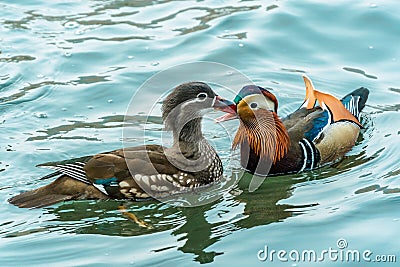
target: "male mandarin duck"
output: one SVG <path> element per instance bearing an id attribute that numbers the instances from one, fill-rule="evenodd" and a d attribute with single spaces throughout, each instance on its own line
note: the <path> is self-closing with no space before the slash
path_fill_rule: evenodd
<path id="1" fill-rule="evenodd" d="M 62 201 L 80 199 L 127 199 L 136 200 L 150 198 L 149 192 L 154 196 L 178 193 L 184 190 L 191 190 L 218 180 L 223 175 L 223 168 L 219 156 L 202 134 L 201 125 L 203 111 L 213 107 L 224 111 L 224 103 L 232 104 L 220 97 L 206 84 L 201 82 L 190 82 L 178 86 L 164 99 L 162 107 L 162 117 L 167 130 L 172 130 L 174 139 L 172 147 L 168 148 L 160 145 L 145 145 L 116 150 L 91 156 L 70 160 L 49 165 L 41 165 L 57 171 L 42 178 L 43 179 L 59 176 L 56 180 L 45 186 L 12 197 L 9 202 L 17 206 L 26 208 L 47 206 Z"/>
<path id="2" fill-rule="evenodd" d="M 307 77 L 303 76 L 306 87 L 306 96 L 303 104 L 293 113 L 282 119 L 277 114 L 278 102 L 275 96 L 269 91 L 261 87 L 253 85 L 244 86 L 234 99 L 235 105 L 231 105 L 231 111 L 225 115 L 217 119 L 217 123 L 238 117 L 240 124 L 232 145 L 233 149 L 240 146 L 242 167 L 251 173 L 263 176 L 270 174 L 285 174 L 299 172 L 316 168 L 340 159 L 354 146 L 362 126 L 359 120 L 360 112 L 364 108 L 369 93 L 368 89 L 362 87 L 345 96 L 340 100 L 329 94 L 315 90 L 311 80 Z M 320 106 L 315 106 L 318 100 Z"/>

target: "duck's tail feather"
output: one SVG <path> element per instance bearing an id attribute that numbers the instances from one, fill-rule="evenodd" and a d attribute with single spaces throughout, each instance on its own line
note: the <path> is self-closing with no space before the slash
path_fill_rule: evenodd
<path id="1" fill-rule="evenodd" d="M 9 203 L 21 208 L 38 208 L 48 206 L 64 201 L 73 199 L 73 196 L 64 195 L 56 194 L 48 192 L 42 188 L 39 188 L 34 190 L 22 193 L 21 194 L 9 199 Z"/>
<path id="2" fill-rule="evenodd" d="M 360 113 L 365 106 L 365 104 L 368 98 L 369 93 L 368 89 L 364 87 L 360 87 L 360 88 L 355 90 L 342 98 L 341 101 L 347 110 L 349 110 L 359 121 L 360 117 Z"/>
<path id="3" fill-rule="evenodd" d="M 63 175 L 51 183 L 45 186 L 29 191 L 25 192 L 13 197 L 8 200 L 13 205 L 23 208 L 36 208 L 48 206 L 56 203 L 68 200 L 79 199 L 107 199 L 107 196 L 91 185 L 88 185 L 75 179 L 69 177 L 65 175 Z"/>

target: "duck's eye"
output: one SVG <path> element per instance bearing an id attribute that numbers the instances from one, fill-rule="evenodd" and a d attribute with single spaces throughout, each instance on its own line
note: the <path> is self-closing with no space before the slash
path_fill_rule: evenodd
<path id="1" fill-rule="evenodd" d="M 203 101 L 207 98 L 208 95 L 206 93 L 202 92 L 203 93 L 199 93 L 197 96 L 197 98 Z"/>
<path id="2" fill-rule="evenodd" d="M 254 102 L 253 101 L 250 105 L 250 106 L 252 109 L 256 109 L 258 106 L 258 104 Z"/>

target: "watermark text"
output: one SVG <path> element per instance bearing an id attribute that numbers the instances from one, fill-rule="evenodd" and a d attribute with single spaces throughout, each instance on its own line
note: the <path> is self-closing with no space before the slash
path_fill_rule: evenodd
<path id="1" fill-rule="evenodd" d="M 257 256 L 258 260 L 265 262 L 265 261 L 274 262 L 278 261 L 283 262 L 323 262 L 327 261 L 336 262 L 384 262 L 393 263 L 397 261 L 396 255 L 390 254 L 374 254 L 373 250 L 365 249 L 367 250 L 349 249 L 346 239 L 341 238 L 336 241 L 336 247 L 330 247 L 326 249 L 318 250 L 309 249 L 299 250 L 294 249 L 289 251 L 281 249 L 280 250 L 270 249 L 266 244 L 263 249 L 262 249 L 257 252 Z"/>

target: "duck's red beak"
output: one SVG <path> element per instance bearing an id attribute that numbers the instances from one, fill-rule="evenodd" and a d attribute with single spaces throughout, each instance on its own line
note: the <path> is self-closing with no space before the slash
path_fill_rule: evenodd
<path id="1" fill-rule="evenodd" d="M 214 120 L 218 123 L 229 120 L 236 119 L 237 117 L 237 112 L 236 105 L 232 102 L 228 100 L 224 99 L 219 96 L 216 96 L 215 99 L 213 106 L 216 109 L 228 113 Z"/>

